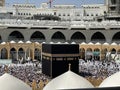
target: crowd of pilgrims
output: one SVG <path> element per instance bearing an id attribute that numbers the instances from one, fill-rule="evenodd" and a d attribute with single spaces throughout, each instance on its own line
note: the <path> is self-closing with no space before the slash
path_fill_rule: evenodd
<path id="1" fill-rule="evenodd" d="M 50 79 L 51 78 L 43 74 L 42 74 L 41 70 L 42 72 L 41 63 L 35 63 L 29 62 L 31 63 L 18 64 L 14 64 L 4 65 L 0 65 L 0 76 L 1 76 L 5 73 L 9 73 L 9 74 L 14 76 L 23 81 L 29 85 L 33 88 L 33 87 L 38 88 L 42 88 L 47 84 Z"/>
<path id="2" fill-rule="evenodd" d="M 4 65 L 0 65 L 0 76 L 7 72 L 8 73 L 20 79 L 28 84 L 32 87 L 34 86 L 37 87 L 42 87 L 42 88 L 49 82 L 50 78 L 50 77 L 47 76 L 42 73 L 42 67 L 41 63 L 37 63 L 29 62 L 30 63 L 20 64 L 14 64 Z M 84 61 L 86 60 L 80 60 L 79 65 L 79 69 L 80 75 L 87 78 L 89 77 L 96 78 L 100 78 L 104 79 L 113 74 L 119 71 L 120 71 L 120 64 L 119 62 L 111 61 L 97 61 L 91 60 L 93 61 L 88 60 Z"/>
<path id="3" fill-rule="evenodd" d="M 96 78 L 100 78 L 99 77 L 104 79 L 110 76 L 115 73 L 120 71 L 120 62 L 112 61 L 114 60 L 108 61 L 102 61 L 88 60 L 84 61 L 86 60 L 80 60 L 79 65 L 79 71 L 82 76 L 87 77 L 91 76 Z"/>
<path id="4" fill-rule="evenodd" d="M 112 75 L 115 73 L 120 71 L 120 63 L 118 60 L 117 62 L 113 60 L 109 61 L 104 60 L 106 61 L 102 61 L 88 60 L 80 60 L 79 65 L 79 69 L 80 75 L 84 77 L 89 81 L 96 87 L 98 87 L 103 81 L 103 80 Z"/>

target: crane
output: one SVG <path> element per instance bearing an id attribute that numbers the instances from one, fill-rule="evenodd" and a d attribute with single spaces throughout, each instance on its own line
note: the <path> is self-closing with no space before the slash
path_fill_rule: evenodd
<path id="1" fill-rule="evenodd" d="M 50 0 L 46 3 L 49 4 L 50 8 L 52 7 L 52 2 L 55 0 Z"/>

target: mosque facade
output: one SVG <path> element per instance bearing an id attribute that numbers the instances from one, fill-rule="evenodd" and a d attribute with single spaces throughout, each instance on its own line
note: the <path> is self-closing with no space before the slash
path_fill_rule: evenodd
<path id="1" fill-rule="evenodd" d="M 24 59 L 28 58 L 35 59 L 40 59 L 41 51 L 41 44 L 44 43 L 48 43 L 52 42 L 57 43 L 74 43 L 72 42 L 79 44 L 80 48 L 80 57 L 84 59 L 96 59 L 94 58 L 101 60 L 106 58 L 107 54 L 115 54 L 111 56 L 111 57 L 119 59 L 119 55 L 116 58 L 116 54 L 119 54 L 120 42 L 120 32 L 119 11 L 119 6 L 118 4 L 119 0 L 106 0 L 105 4 L 93 4 L 83 5 L 79 8 L 74 5 L 55 5 L 51 8 L 50 9 L 46 3 L 42 3 L 40 7 L 36 7 L 35 5 L 31 4 L 14 4 L 13 6 L 9 7 L 0 7 L 0 40 L 1 44 L 0 45 L 1 59 L 11 59 L 12 55 L 11 50 L 15 52 L 14 58 L 19 59 L 19 55 L 21 57 L 19 50 L 23 52 L 22 57 L 24 57 Z M 47 16 L 52 17 L 50 16 L 58 17 L 61 19 L 59 20 L 43 20 L 46 18 L 42 16 Z M 117 14 L 117 19 L 115 20 L 109 20 L 109 18 L 114 17 L 116 17 Z M 27 48 L 25 47 L 29 47 L 30 51 L 29 57 L 28 55 Z M 40 18 L 37 18 L 33 16 L 40 16 Z M 32 42 L 30 43 L 25 43 L 27 42 Z M 117 8 L 113 10 L 113 8 Z M 90 44 L 90 42 L 92 43 L 94 44 Z M 10 43 L 13 42 L 15 43 Z M 35 53 L 36 50 L 36 55 Z"/>

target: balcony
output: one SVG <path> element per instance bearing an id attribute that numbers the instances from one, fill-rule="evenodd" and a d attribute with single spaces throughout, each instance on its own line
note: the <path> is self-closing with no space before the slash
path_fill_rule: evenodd
<path id="1" fill-rule="evenodd" d="M 71 29 L 76 30 L 89 30 L 90 28 L 94 28 L 94 30 L 104 30 L 107 28 L 105 27 L 110 28 L 115 27 L 119 28 L 120 26 L 120 22 L 118 21 L 104 21 L 100 22 L 94 21 L 88 22 L 90 21 L 59 21 L 43 20 L 38 20 L 40 21 L 36 20 L 24 20 L 8 19 L 1 19 L 0 22 L 0 27 L 12 28 L 25 29 L 29 28 L 32 29 L 55 29 L 66 30 L 70 29 L 73 30 Z"/>

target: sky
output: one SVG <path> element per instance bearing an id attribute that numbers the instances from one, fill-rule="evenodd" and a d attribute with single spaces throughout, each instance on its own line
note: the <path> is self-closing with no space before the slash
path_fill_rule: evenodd
<path id="1" fill-rule="evenodd" d="M 104 0 L 53 0 L 53 5 L 60 4 L 73 4 L 77 6 L 78 7 L 79 7 L 83 4 L 96 4 L 101 3 L 99 4 L 104 3 Z M 6 5 L 11 5 L 15 3 L 26 3 L 27 1 L 32 4 L 35 4 L 38 8 L 42 2 L 47 2 L 50 0 L 6 0 Z"/>

